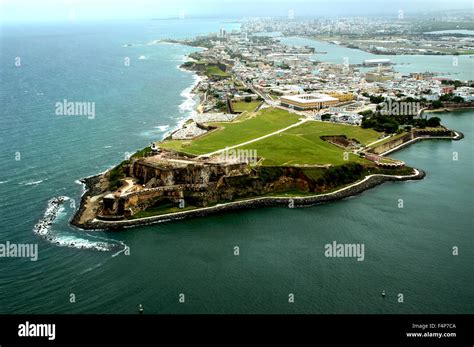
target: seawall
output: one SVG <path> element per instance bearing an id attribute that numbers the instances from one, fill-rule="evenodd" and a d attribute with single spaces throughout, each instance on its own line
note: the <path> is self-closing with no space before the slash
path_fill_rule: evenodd
<path id="1" fill-rule="evenodd" d="M 187 218 L 202 217 L 218 213 L 243 209 L 266 207 L 289 207 L 291 203 L 295 208 L 336 201 L 359 194 L 366 190 L 370 189 L 386 182 L 395 181 L 403 181 L 423 179 L 426 175 L 424 171 L 420 170 L 416 170 L 415 174 L 408 176 L 398 176 L 382 175 L 378 174 L 369 176 L 360 181 L 331 193 L 305 197 L 262 197 L 245 200 L 219 204 L 215 206 L 180 212 L 156 216 L 133 220 L 111 221 L 103 221 L 95 220 L 84 225 L 74 224 L 81 228 L 91 230 L 115 230 L 159 223 L 179 220 Z"/>

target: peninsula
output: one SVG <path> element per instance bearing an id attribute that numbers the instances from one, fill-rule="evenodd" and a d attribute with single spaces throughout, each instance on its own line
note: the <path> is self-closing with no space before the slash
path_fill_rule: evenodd
<path id="1" fill-rule="evenodd" d="M 187 122 L 164 138 L 139 151 L 106 173 L 84 180 L 87 190 L 71 223 L 83 229 L 115 229 L 205 215 L 235 209 L 265 206 L 284 206 L 291 208 L 337 200 L 354 195 L 384 182 L 422 179 L 425 175 L 422 170 L 409 167 L 403 162 L 386 156 L 400 148 L 423 139 L 460 140 L 463 135 L 442 125 L 439 117 L 425 118 L 427 110 L 472 106 L 472 102 L 460 95 L 472 95 L 472 86 L 464 82 L 409 75 L 382 81 L 370 79 L 355 66 L 321 63 L 311 60 L 313 50 L 308 47 L 287 47 L 270 37 L 255 36 L 246 31 L 228 33 L 223 28 L 219 33 L 188 40 L 170 42 L 207 48 L 191 55 L 182 68 L 193 71 L 202 77 L 194 91 L 199 99 L 197 110 Z M 434 101 L 426 99 L 423 95 L 439 90 L 441 97 Z M 377 73 L 395 74 L 389 67 L 383 72 L 378 68 Z"/>

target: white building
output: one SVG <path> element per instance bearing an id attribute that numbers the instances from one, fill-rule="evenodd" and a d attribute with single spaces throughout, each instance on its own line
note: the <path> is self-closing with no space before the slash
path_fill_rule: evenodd
<path id="1" fill-rule="evenodd" d="M 319 109 L 333 105 L 339 103 L 339 100 L 326 94 L 300 94 L 296 95 L 282 96 L 280 100 L 281 105 L 290 108 L 298 110 L 308 110 Z"/>

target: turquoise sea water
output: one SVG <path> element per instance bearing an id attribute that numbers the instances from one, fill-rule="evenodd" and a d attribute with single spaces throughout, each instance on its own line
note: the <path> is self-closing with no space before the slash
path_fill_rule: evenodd
<path id="1" fill-rule="evenodd" d="M 294 46 L 308 46 L 316 48 L 316 52 L 327 52 L 327 54 L 314 54 L 314 60 L 339 64 L 343 64 L 348 57 L 348 64 L 361 64 L 364 60 L 371 59 L 389 59 L 395 64 L 394 69 L 403 74 L 407 74 L 413 72 L 430 72 L 437 73 L 437 77 L 444 77 L 462 80 L 472 80 L 474 75 L 474 56 L 465 55 L 457 56 L 448 55 L 438 56 L 414 55 L 377 55 L 360 50 L 350 49 L 343 46 L 320 41 L 297 37 L 286 37 L 281 39 L 281 43 Z"/>
<path id="2" fill-rule="evenodd" d="M 75 180 L 101 172 L 123 160 L 125 153 L 141 148 L 161 136 L 186 116 L 191 104 L 182 92 L 193 83 L 193 75 L 176 68 L 193 48 L 153 43 L 157 38 L 186 37 L 238 26 L 218 21 L 183 20 L 61 26 L 2 27 L 0 33 L 0 146 L 0 242 L 39 243 L 39 261 L 0 257 L 0 313 L 135 313 L 140 302 L 148 313 L 465 313 L 474 311 L 473 196 L 473 111 L 442 114 L 444 124 L 465 133 L 466 138 L 460 142 L 434 141 L 419 143 L 392 155 L 428 172 L 424 181 L 385 184 L 345 201 L 296 210 L 277 208 L 250 210 L 114 232 L 83 232 L 68 225 L 73 212 L 68 203 L 51 230 L 56 237 L 75 241 L 84 240 L 90 243 L 104 241 L 116 247 L 112 253 L 60 247 L 34 235 L 33 226 L 43 215 L 49 199 L 63 194 L 78 202 L 83 190 Z M 324 256 L 324 245 L 332 242 L 365 243 L 365 260 L 359 263 L 354 259 L 329 259 Z M 54 104 L 63 100 L 96 102 L 96 119 L 79 116 L 56 116 Z M 295 304 L 288 304 L 288 293 L 295 294 Z M 130 256 L 120 252 L 125 244 L 130 248 Z M 459 256 L 452 256 L 452 246 L 459 246 Z M 397 293 L 404 294 L 404 304 L 397 303 Z M 179 293 L 185 294 L 185 304 L 178 303 Z M 404 199 L 404 209 L 398 209 L 398 199 Z M 16 56 L 21 58 L 21 67 L 14 66 Z M 233 255 L 235 246 L 240 247 L 240 256 Z M 452 161 L 453 152 L 458 152 L 459 161 Z M 75 294 L 77 303 L 70 303 L 70 294 Z M 130 67 L 123 64 L 125 57 L 130 57 Z M 424 57 L 426 68 L 430 66 L 430 57 Z M 384 300 L 380 295 L 383 289 L 388 293 Z"/>

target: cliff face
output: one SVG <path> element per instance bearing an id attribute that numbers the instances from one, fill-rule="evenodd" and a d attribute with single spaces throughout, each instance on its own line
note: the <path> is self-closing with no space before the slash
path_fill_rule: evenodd
<path id="1" fill-rule="evenodd" d="M 104 197 L 99 217 L 105 219 L 114 219 L 131 217 L 141 211 L 162 206 L 203 207 L 229 201 L 275 193 L 291 191 L 314 192 L 321 188 L 311 179 L 306 176 L 302 168 L 267 168 L 250 169 L 248 165 L 244 163 L 220 165 L 216 164 L 196 165 L 187 165 L 176 167 L 167 167 L 155 165 L 142 161 L 135 161 L 130 168 L 130 172 L 136 181 L 145 188 L 118 196 L 111 194 Z"/>
<path id="2" fill-rule="evenodd" d="M 170 166 L 158 165 L 140 160 L 133 163 L 130 170 L 130 176 L 136 178 L 139 183 L 149 188 L 153 188 L 163 186 L 167 186 L 191 184 L 207 184 L 211 182 L 217 182 L 222 176 L 237 175 L 244 175 L 248 173 L 248 169 L 246 164 L 242 163 L 223 165 L 192 165 Z"/>
<path id="3" fill-rule="evenodd" d="M 77 224 L 80 227 L 87 229 L 96 229 L 119 230 L 125 227 L 131 227 L 171 221 L 194 217 L 201 217 L 216 213 L 241 209 L 277 206 L 287 207 L 292 206 L 296 207 L 309 206 L 321 203 L 331 202 L 356 195 L 366 190 L 388 181 L 396 181 L 415 180 L 422 179 L 425 175 L 424 171 L 418 170 L 418 172 L 408 176 L 392 176 L 380 175 L 372 176 L 358 184 L 345 188 L 333 193 L 295 198 L 290 197 L 286 198 L 280 197 L 263 197 L 250 200 L 246 200 L 225 204 L 217 205 L 204 210 L 199 209 L 177 212 L 172 215 L 158 215 L 146 219 L 132 220 L 105 221 L 95 220 L 92 222 Z"/>
<path id="4" fill-rule="evenodd" d="M 278 180 L 271 182 L 265 182 L 254 176 L 249 175 L 238 177 L 224 177 L 217 182 L 213 182 L 199 185 L 179 185 L 150 189 L 127 195 L 118 199 L 115 213 L 122 214 L 129 216 L 145 210 L 151 207 L 158 207 L 161 205 L 169 205 L 186 207 L 188 206 L 201 207 L 205 207 L 219 203 L 232 201 L 244 198 L 260 196 L 267 194 L 294 190 L 309 191 L 309 186 L 308 182 L 301 179 L 296 179 L 292 177 L 282 176 Z M 244 180 L 247 184 L 242 185 Z"/>
<path id="5" fill-rule="evenodd" d="M 319 193 L 339 184 L 346 184 L 361 178 L 363 167 L 357 164 L 347 165 L 340 168 L 329 169 L 325 168 L 269 167 L 259 167 L 251 170 L 246 163 L 220 165 L 214 164 L 185 165 L 173 168 L 155 165 L 145 161 L 136 161 L 130 169 L 138 183 L 145 188 L 118 196 L 111 194 L 104 197 L 99 219 L 123 219 L 132 217 L 138 213 L 150 209 L 167 211 L 171 207 L 182 209 L 186 207 L 205 207 L 228 202 L 271 194 L 295 191 L 310 193 Z"/>

